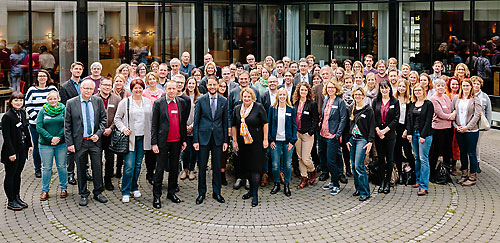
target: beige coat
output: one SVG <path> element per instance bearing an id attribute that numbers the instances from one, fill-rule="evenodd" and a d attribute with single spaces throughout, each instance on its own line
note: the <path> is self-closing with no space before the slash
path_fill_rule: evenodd
<path id="1" fill-rule="evenodd" d="M 470 101 L 469 101 L 467 109 L 466 123 L 467 125 L 468 131 L 472 131 L 480 129 L 479 128 L 479 122 L 482 110 L 481 104 L 480 100 L 476 97 L 475 97 Z M 457 113 L 456 118 L 452 123 L 455 128 L 459 127 L 460 122 L 459 119 L 458 110 L 459 100 L 458 96 L 455 96 L 452 102 L 452 112 L 456 110 L 457 110 Z"/>
<path id="2" fill-rule="evenodd" d="M 130 128 L 131 134 L 129 137 L 129 151 L 135 151 L 135 128 L 133 127 L 135 123 L 133 114 L 130 118 L 131 127 L 129 125 L 127 110 L 127 100 L 130 102 L 136 102 L 131 98 L 133 97 L 129 97 L 124 99 L 119 103 L 117 111 L 115 117 L 114 121 L 117 129 L 122 132 L 127 128 Z M 144 150 L 151 150 L 151 133 L 152 111 L 152 103 L 148 98 L 142 97 L 142 108 L 145 113 L 145 121 L 143 121 L 144 127 Z M 129 104 L 132 106 L 132 103 Z"/>

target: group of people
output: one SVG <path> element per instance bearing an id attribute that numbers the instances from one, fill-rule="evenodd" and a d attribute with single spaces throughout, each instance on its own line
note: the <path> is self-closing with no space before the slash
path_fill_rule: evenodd
<path id="1" fill-rule="evenodd" d="M 58 88 L 54 86 L 49 72 L 40 70 L 34 83 L 25 94 L 14 92 L 8 101 L 9 109 L 2 119 L 2 133 L 4 140 L 0 159 L 5 166 L 5 188 L 9 209 L 20 210 L 29 206 L 19 198 L 22 171 L 29 152 L 33 152 L 35 176 L 42 179 L 41 201 L 48 200 L 54 160 L 57 168 L 61 198 L 67 197 L 67 184 L 78 185 L 81 206 L 87 206 L 90 194 L 86 182 L 93 181 L 93 199 L 106 204 L 105 190 L 114 190 L 113 177 L 121 178 L 121 199 L 124 203 L 141 196 L 138 184 L 143 158 L 146 166 L 146 179 L 153 187 L 153 207 L 160 209 L 164 171 L 168 172 L 167 200 L 180 204 L 178 179 L 196 180 L 196 164 L 198 168 L 198 196 L 195 204 L 203 204 L 207 193 L 206 176 L 210 159 L 212 174 L 212 198 L 223 204 L 222 185 L 227 185 L 226 164 L 230 161 L 234 164 L 235 190 L 244 187 L 248 190 L 242 199 L 251 199 L 251 206 L 259 205 L 258 189 L 270 180 L 274 183 L 270 193 L 275 194 L 283 188 L 284 196 L 291 197 L 290 183 L 293 171 L 301 179 L 296 189 L 302 189 L 319 181 L 329 181 L 322 187 L 334 196 L 340 192 L 340 183 L 347 183 L 347 177 L 354 177 L 355 191 L 353 195 L 364 201 L 370 198 L 369 180 L 366 165 L 372 159 L 378 166 L 373 182 L 378 188 L 378 192 L 387 194 L 397 179 L 392 177 L 394 169 L 403 174 L 403 163 L 408 163 L 411 169 L 409 180 L 420 196 L 429 193 L 429 183 L 437 180 L 441 165 L 453 175 L 457 175 L 456 162 L 461 161 L 461 176 L 458 183 L 469 187 L 477 183 L 480 138 L 484 131 L 483 120 L 491 121 L 491 103 L 487 95 L 481 91 L 483 80 L 477 76 L 471 77 L 466 64 L 458 64 L 453 77 L 442 76 L 443 63 L 435 61 L 432 75 L 412 71 L 407 63 L 398 68 L 397 59 L 378 60 L 374 66 L 373 56 L 367 54 L 362 61 L 343 60 L 342 65 L 334 58 L 330 64 L 320 67 L 312 54 L 295 62 L 286 56 L 277 61 L 268 55 L 261 64 L 250 54 L 245 65 L 237 63 L 222 67 L 215 64 L 210 54 L 204 55 L 204 65 L 198 68 L 190 63 L 190 54 L 184 51 L 180 60 L 174 57 L 169 64 L 153 62 L 149 68 L 143 63 L 120 64 L 114 77 L 101 77 L 102 65 L 98 62 L 91 64 L 88 77 L 81 78 L 85 66 L 77 61 L 70 66 L 71 78 Z M 119 152 L 113 147 L 120 136 L 128 140 L 126 152 Z M 443 157 L 442 163 L 438 163 L 439 155 Z"/>

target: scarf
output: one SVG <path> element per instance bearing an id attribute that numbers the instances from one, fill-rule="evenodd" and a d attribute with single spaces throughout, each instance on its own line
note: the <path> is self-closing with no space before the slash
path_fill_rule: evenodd
<path id="1" fill-rule="evenodd" d="M 258 78 L 260 79 L 258 80 L 261 85 L 266 88 L 268 87 L 268 80 L 266 80 L 261 77 L 262 78 Z"/>
<path id="2" fill-rule="evenodd" d="M 249 107 L 245 109 L 245 106 L 242 104 L 240 112 L 241 118 L 240 134 L 244 139 L 245 144 L 252 144 L 253 142 L 253 140 L 249 131 L 248 128 L 247 124 L 245 123 L 245 119 L 250 113 L 253 107 L 253 103 L 254 105 L 253 101 Z"/>
<path id="3" fill-rule="evenodd" d="M 55 107 L 50 106 L 47 102 L 45 105 L 44 103 L 43 108 L 49 116 L 53 117 L 58 115 L 62 113 L 64 111 L 65 107 L 63 103 L 58 102 L 57 106 Z"/>

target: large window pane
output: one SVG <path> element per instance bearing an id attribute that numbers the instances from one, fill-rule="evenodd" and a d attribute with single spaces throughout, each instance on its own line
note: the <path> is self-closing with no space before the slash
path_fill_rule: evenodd
<path id="1" fill-rule="evenodd" d="M 246 56 L 249 54 L 253 54 L 257 56 L 257 39 L 258 35 L 257 30 L 257 10 L 256 5 L 242 4 L 237 5 L 233 5 L 234 23 L 234 47 L 233 58 L 234 62 L 238 61 L 242 63 L 246 63 Z"/>
<path id="2" fill-rule="evenodd" d="M 400 48 L 400 57 L 401 62 L 410 64 L 413 70 L 429 72 L 430 70 L 430 54 L 431 47 L 429 42 L 430 38 L 430 6 L 429 2 L 404 2 L 400 4 L 402 9 L 400 17 L 401 21 L 399 42 Z"/>
<path id="3" fill-rule="evenodd" d="M 278 59 L 282 56 L 281 49 L 281 28 L 283 19 L 283 15 L 281 9 L 279 5 L 260 5 L 261 27 L 261 55 L 262 59 L 269 55 L 275 57 L 273 58 Z"/>
<path id="4" fill-rule="evenodd" d="M 334 24 L 340 24 L 357 25 L 358 23 L 358 6 L 356 2 L 352 3 L 348 3 L 336 4 L 334 6 Z"/>
<path id="5" fill-rule="evenodd" d="M 184 51 L 188 51 L 191 55 L 191 62 L 194 62 L 195 58 L 194 47 L 195 43 L 194 38 L 195 37 L 194 33 L 195 29 L 194 24 L 194 4 L 167 4 L 165 10 L 166 14 L 165 18 L 166 18 L 165 32 L 166 36 L 166 57 L 168 61 L 175 57 L 179 58 Z"/>
<path id="6" fill-rule="evenodd" d="M 103 65 L 102 76 L 114 75 L 115 71 L 119 64 L 126 61 L 125 50 L 126 38 L 126 34 L 125 17 L 126 19 L 125 3 L 113 2 L 89 2 L 88 11 L 88 39 L 89 51 L 88 53 L 89 65 L 94 62 L 98 61 Z"/>
<path id="7" fill-rule="evenodd" d="M 133 60 L 144 63 L 149 64 L 154 61 L 161 61 L 161 38 L 162 34 L 161 21 L 161 3 L 130 2 L 129 5 L 129 15 L 130 59 Z"/>
<path id="8" fill-rule="evenodd" d="M 445 2 L 435 2 L 434 23 L 434 38 L 433 43 L 434 59 L 442 61 L 444 64 L 446 72 L 452 73 L 457 63 L 466 62 L 469 54 L 470 40 L 470 3 L 468 2 L 447 1 Z"/>
<path id="9" fill-rule="evenodd" d="M 309 24 L 330 24 L 330 5 L 329 3 L 327 4 L 309 4 Z"/>
<path id="10" fill-rule="evenodd" d="M 388 59 L 388 15 L 389 15 L 387 3 L 362 3 L 361 30 L 361 53 L 362 57 L 368 54 L 372 54 L 376 59 Z"/>
<path id="11" fill-rule="evenodd" d="M 230 25 L 230 17 L 231 9 L 228 4 L 205 4 L 204 7 L 204 52 L 210 52 L 214 57 L 214 61 L 219 65 L 229 65 L 229 55 Z"/>
<path id="12" fill-rule="evenodd" d="M 299 60 L 299 58 L 305 56 L 305 30 L 306 26 L 305 11 L 305 5 L 287 5 L 286 8 L 286 55 L 290 56 L 292 60 Z"/>

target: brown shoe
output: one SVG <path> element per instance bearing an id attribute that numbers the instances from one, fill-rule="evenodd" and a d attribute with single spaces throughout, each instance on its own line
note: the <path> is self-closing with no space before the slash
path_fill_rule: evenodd
<path id="1" fill-rule="evenodd" d="M 60 198 L 66 198 L 67 196 L 67 191 L 66 190 L 62 190 L 60 194 Z"/>
<path id="2" fill-rule="evenodd" d="M 471 173 L 467 180 L 462 183 L 462 186 L 472 186 L 476 184 L 477 182 L 476 173 Z"/>
<path id="3" fill-rule="evenodd" d="M 461 178 L 457 181 L 458 184 L 462 184 L 463 182 L 467 181 L 468 177 L 468 170 L 462 170 L 462 174 Z"/>
<path id="4" fill-rule="evenodd" d="M 182 170 L 182 171 L 180 175 L 180 179 L 182 180 L 185 180 L 187 177 L 188 170 L 186 169 Z"/>
<path id="5" fill-rule="evenodd" d="M 188 179 L 191 180 L 192 180 L 196 179 L 195 172 L 193 171 L 189 171 Z"/>
<path id="6" fill-rule="evenodd" d="M 284 183 L 285 178 L 284 177 L 284 173 L 282 172 L 280 172 L 280 179 L 281 183 Z"/>
<path id="7" fill-rule="evenodd" d="M 311 172 L 310 171 L 308 183 L 311 185 L 315 185 L 314 184 L 316 180 L 316 172 L 315 170 Z"/>
<path id="8" fill-rule="evenodd" d="M 262 178 L 260 184 L 261 187 L 263 187 L 267 186 L 268 181 L 268 177 L 267 173 L 263 173 Z"/>
<path id="9" fill-rule="evenodd" d="M 303 188 L 308 186 L 308 181 L 307 177 L 301 177 L 301 182 L 297 187 L 297 189 L 303 189 Z"/>
<path id="10" fill-rule="evenodd" d="M 42 192 L 40 196 L 40 201 L 46 201 L 47 200 L 49 196 L 48 193 L 44 192 Z"/>

